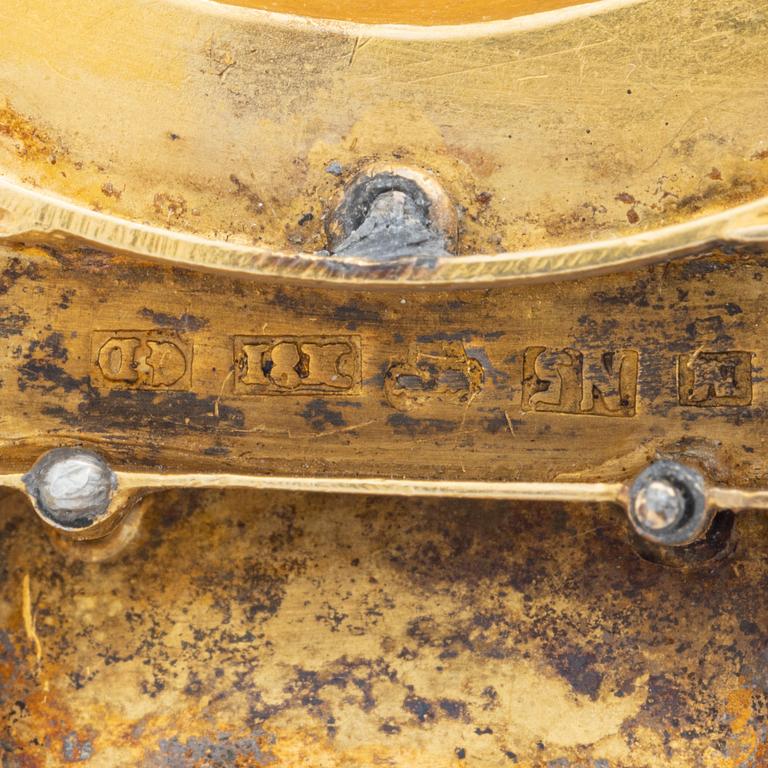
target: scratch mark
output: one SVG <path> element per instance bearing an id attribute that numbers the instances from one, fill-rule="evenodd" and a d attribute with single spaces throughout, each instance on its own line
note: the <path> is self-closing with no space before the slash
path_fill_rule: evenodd
<path id="1" fill-rule="evenodd" d="M 465 426 L 469 410 L 474 400 L 480 392 L 476 391 L 470 395 L 463 410 L 462 418 L 457 431 L 456 443 L 456 447 L 458 450 L 459 445 Z"/>
<path id="2" fill-rule="evenodd" d="M 539 75 L 533 75 L 517 78 L 516 82 L 520 83 L 525 81 L 545 79 L 549 78 L 551 76 L 548 74 L 543 74 Z"/>
<path id="3" fill-rule="evenodd" d="M 354 41 L 353 47 L 349 59 L 349 66 L 351 67 L 355 60 L 357 53 L 370 42 L 371 38 L 366 38 L 361 41 L 361 37 L 357 36 Z"/>
<path id="4" fill-rule="evenodd" d="M 341 433 L 344 433 L 357 430 L 367 426 L 375 422 L 375 419 L 373 419 L 362 423 L 314 434 L 310 437 L 313 439 L 325 437 Z"/>
<path id="5" fill-rule="evenodd" d="M 721 109 L 723 104 L 727 103 L 730 99 L 724 98 L 708 104 L 692 112 L 682 123 L 667 142 L 664 143 L 654 160 L 646 167 L 642 169 L 642 172 L 646 172 L 652 169 L 659 161 L 666 151 L 670 148 L 683 132 L 688 125 L 701 115 L 714 110 Z"/>
<path id="6" fill-rule="evenodd" d="M 461 77 L 471 73 L 475 73 L 480 71 L 515 65 L 527 64 L 536 61 L 550 58 L 571 53 L 577 53 L 590 48 L 601 46 L 611 41 L 609 40 L 602 40 L 590 44 L 584 45 L 583 43 L 573 47 L 557 51 L 545 53 L 521 59 L 517 59 L 507 60 L 482 64 L 472 67 L 464 67 L 460 69 L 417 78 L 408 79 L 408 83 L 415 83 L 434 80 L 449 77 Z"/>
<path id="7" fill-rule="evenodd" d="M 35 654 L 38 665 L 42 662 L 42 648 L 40 640 L 36 632 L 34 618 L 32 611 L 29 574 L 25 572 L 22 582 L 22 613 L 26 636 L 29 640 L 33 642 L 35 649 Z"/>
<path id="8" fill-rule="evenodd" d="M 234 375 L 235 372 L 233 367 L 224 379 L 218 395 L 214 403 L 214 407 L 213 412 L 215 418 L 219 418 L 220 404 L 223 396 L 224 390 L 227 384 Z"/>

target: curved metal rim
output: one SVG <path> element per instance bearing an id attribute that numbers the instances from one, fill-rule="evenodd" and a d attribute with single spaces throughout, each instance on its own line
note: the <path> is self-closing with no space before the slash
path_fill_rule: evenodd
<path id="1" fill-rule="evenodd" d="M 528 251 L 395 260 L 385 263 L 374 263 L 323 253 L 286 253 L 253 246 L 234 244 L 155 227 L 100 213 L 0 177 L 0 241 L 26 242 L 41 239 L 58 242 L 71 238 L 108 251 L 118 252 L 185 267 L 255 277 L 317 283 L 401 287 L 451 286 L 455 288 L 515 282 L 537 282 L 611 272 L 666 260 L 722 244 L 768 243 L 768 196 L 754 202 L 672 226 L 624 237 Z"/>

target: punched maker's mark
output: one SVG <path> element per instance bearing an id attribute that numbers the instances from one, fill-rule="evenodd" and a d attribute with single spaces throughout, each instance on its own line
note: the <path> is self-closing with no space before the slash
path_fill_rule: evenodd
<path id="1" fill-rule="evenodd" d="M 361 341 L 358 336 L 300 336 L 266 337 L 235 336 L 233 350 L 235 371 L 234 384 L 235 393 L 249 395 L 278 395 L 359 394 L 362 387 L 362 358 Z"/>
<path id="2" fill-rule="evenodd" d="M 705 352 L 700 351 L 689 354 L 679 355 L 677 363 L 679 402 L 684 406 L 710 407 L 729 406 L 751 406 L 753 396 L 752 353 L 745 351 Z"/>
<path id="3" fill-rule="evenodd" d="M 93 374 L 91 378 L 94 385 L 106 388 L 161 390 L 191 390 L 192 358 L 192 345 L 183 342 L 176 333 L 165 330 L 140 330 L 136 331 L 94 331 L 92 339 Z"/>
<path id="4" fill-rule="evenodd" d="M 553 348 L 538 346 L 526 348 L 524 356 L 522 387 L 522 410 L 529 412 L 545 412 L 615 417 L 630 417 L 636 414 L 638 371 L 638 352 L 630 349 L 608 350 L 586 355 L 575 348 Z"/>
<path id="5" fill-rule="evenodd" d="M 411 346 L 406 360 L 396 361 L 389 366 L 385 375 L 384 390 L 388 402 L 398 410 L 405 411 L 438 404 L 467 405 L 482 390 L 484 379 L 484 371 L 481 361 L 468 355 L 461 342 L 446 342 L 431 349 L 415 345 Z"/>

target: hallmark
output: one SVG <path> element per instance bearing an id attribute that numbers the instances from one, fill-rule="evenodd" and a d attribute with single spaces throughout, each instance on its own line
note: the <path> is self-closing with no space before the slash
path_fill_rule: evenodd
<path id="1" fill-rule="evenodd" d="M 588 356 L 573 348 L 558 349 L 538 346 L 527 348 L 524 355 L 522 389 L 522 411 L 531 411 L 616 417 L 630 417 L 636 414 L 638 371 L 638 352 L 630 349 L 607 351 Z"/>
<path id="2" fill-rule="evenodd" d="M 191 389 L 192 346 L 181 341 L 176 333 L 163 330 L 143 330 L 139 331 L 95 331 L 92 337 L 92 353 L 95 376 L 91 377 L 95 385 L 110 388 L 162 390 L 187 390 Z"/>
<path id="3" fill-rule="evenodd" d="M 272 395 L 359 394 L 361 387 L 362 355 L 360 338 L 356 336 L 305 336 L 261 337 L 235 336 L 234 340 L 235 392 L 240 394 L 259 395 Z"/>

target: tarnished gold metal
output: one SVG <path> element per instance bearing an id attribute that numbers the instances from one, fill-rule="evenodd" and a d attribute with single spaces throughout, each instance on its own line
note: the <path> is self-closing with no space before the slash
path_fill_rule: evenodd
<path id="1" fill-rule="evenodd" d="M 518 765 L 530 768 L 760 768 L 767 764 L 766 581 L 768 293 L 768 13 L 753 0 L 544 0 L 387 3 L 171 0 L 4 0 L 0 8 L 0 438 L 0 605 L 0 760 L 4 766 L 308 766 L 312 768 Z M 378 172 L 414 182 L 428 202 L 397 198 L 440 247 L 390 258 L 380 246 L 370 257 L 334 252 L 345 230 L 339 214 L 357 182 Z M 53 518 L 36 492 L 34 466 L 61 447 L 92 450 L 115 472 L 108 504 L 70 526 Z M 658 464 L 691 468 L 703 523 L 669 546 L 633 519 L 633 480 Z M 379 246 L 399 224 L 395 205 L 379 213 Z M 75 476 L 62 498 L 78 496 Z"/>

